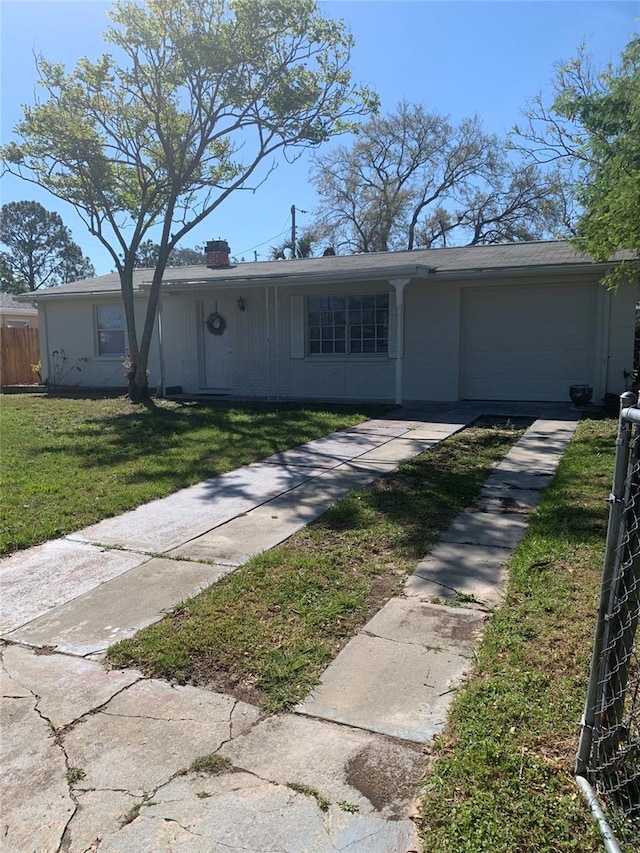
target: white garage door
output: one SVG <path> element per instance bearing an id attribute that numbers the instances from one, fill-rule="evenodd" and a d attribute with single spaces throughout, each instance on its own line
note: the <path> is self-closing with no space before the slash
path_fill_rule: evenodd
<path id="1" fill-rule="evenodd" d="M 462 291 L 461 354 L 461 395 L 463 399 L 490 400 L 568 401 L 570 384 L 593 384 L 595 359 L 594 351 L 597 298 L 596 285 L 514 286 L 469 288 Z"/>

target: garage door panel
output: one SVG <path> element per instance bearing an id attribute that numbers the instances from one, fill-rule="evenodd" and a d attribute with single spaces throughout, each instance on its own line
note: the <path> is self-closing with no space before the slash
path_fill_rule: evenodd
<path id="1" fill-rule="evenodd" d="M 463 399 L 478 399 L 566 401 L 570 384 L 592 383 L 594 366 L 593 346 L 597 304 L 596 285 L 549 286 L 471 287 L 463 290 L 461 304 L 461 387 Z"/>

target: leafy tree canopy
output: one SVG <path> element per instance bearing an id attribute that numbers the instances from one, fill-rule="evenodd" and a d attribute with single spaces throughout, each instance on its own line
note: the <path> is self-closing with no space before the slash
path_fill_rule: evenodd
<path id="1" fill-rule="evenodd" d="M 172 267 L 194 265 L 202 265 L 204 262 L 204 248 L 196 246 L 195 248 L 177 247 L 172 250 L 167 261 L 167 266 Z M 136 254 L 135 266 L 138 268 L 154 268 L 157 264 L 161 249 L 160 245 L 148 239 L 140 245 Z"/>
<path id="2" fill-rule="evenodd" d="M 640 256 L 640 38 L 634 37 L 624 50 L 618 67 L 609 66 L 600 74 L 595 73 L 583 47 L 571 62 L 558 68 L 555 83 L 555 98 L 551 107 L 547 107 L 540 96 L 536 97 L 525 113 L 526 125 L 515 128 L 516 146 L 538 164 L 554 162 L 561 165 L 571 177 L 575 197 L 579 205 L 574 240 L 575 247 L 586 252 L 596 261 L 606 261 L 618 250 L 630 250 Z M 624 278 L 638 276 L 637 265 L 622 263 L 607 279 L 607 284 L 614 285 Z"/>
<path id="3" fill-rule="evenodd" d="M 354 86 L 347 66 L 353 42 L 343 23 L 323 17 L 314 0 L 148 0 L 144 5 L 133 0 L 119 0 L 110 14 L 113 24 L 104 37 L 115 51 L 93 62 L 83 57 L 70 74 L 59 64 L 37 59 L 45 99 L 25 108 L 23 120 L 15 127 L 16 139 L 1 151 L 7 169 L 40 185 L 73 204 L 89 228 L 110 253 L 120 277 L 131 362 L 130 396 L 134 399 L 147 398 L 147 360 L 158 307 L 160 285 L 170 254 L 182 238 L 238 189 L 253 190 L 268 177 L 278 151 L 290 158 L 350 128 L 354 117 L 374 111 L 378 101 L 370 91 Z M 138 251 L 153 227 L 159 233 L 157 257 L 142 330 L 137 327 L 134 309 L 133 272 Z"/>
<path id="4" fill-rule="evenodd" d="M 561 226 L 563 217 L 562 189 L 557 174 L 517 162 L 507 153 L 506 141 L 485 132 L 477 116 L 454 126 L 446 117 L 426 110 L 423 106 L 402 103 L 389 115 L 372 117 L 360 127 L 353 146 L 338 146 L 315 157 L 312 180 L 322 200 L 314 227 L 317 233 L 347 251 L 366 252 L 435 247 L 463 243 L 470 244 L 539 239 Z"/>
<path id="5" fill-rule="evenodd" d="M 48 211 L 36 201 L 7 202 L 0 210 L 0 243 L 8 248 L 0 254 L 2 265 L 2 290 L 14 293 L 31 291 L 93 276 L 95 271 L 89 259 L 84 256 L 80 248 L 71 238 L 71 233 L 57 213 Z"/>

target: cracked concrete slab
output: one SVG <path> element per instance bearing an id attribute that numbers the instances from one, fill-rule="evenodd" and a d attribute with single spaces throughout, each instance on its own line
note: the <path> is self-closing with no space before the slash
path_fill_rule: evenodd
<path id="1" fill-rule="evenodd" d="M 470 599 L 490 607 L 495 607 L 501 602 L 507 579 L 506 563 L 511 555 L 511 551 L 502 547 L 490 547 L 457 543 L 439 542 L 425 559 L 420 562 L 412 575 L 405 584 L 405 595 L 430 600 L 435 597 L 453 602 L 463 599 Z"/>
<path id="2" fill-rule="evenodd" d="M 368 634 L 399 642 L 416 644 L 428 649 L 451 649 L 462 655 L 470 657 L 481 635 L 486 619 L 485 614 L 477 611 L 456 609 L 399 598 L 394 598 L 389 600 L 367 624 L 364 630 Z"/>
<path id="3" fill-rule="evenodd" d="M 64 853 L 93 853 L 102 850 L 102 841 L 116 834 L 122 827 L 127 817 L 141 800 L 124 791 L 77 791 L 75 795 L 77 800 L 77 809 L 64 837 Z"/>
<path id="4" fill-rule="evenodd" d="M 325 671 L 319 684 L 303 702 L 295 706 L 295 712 L 365 729 L 405 740 L 423 743 L 430 740 L 445 728 L 447 712 L 454 692 L 466 675 L 469 664 L 468 658 L 449 650 L 433 650 L 411 643 L 406 643 L 360 634 L 352 639 Z"/>
<path id="5" fill-rule="evenodd" d="M 216 751 L 227 740 L 242 733 L 259 718 L 259 710 L 228 696 L 193 687 L 173 687 L 165 682 L 151 680 L 138 682 L 120 693 L 101 711 L 88 717 L 65 735 L 65 747 L 71 765 L 83 768 L 85 775 L 77 784 L 78 790 L 97 789 L 113 789 L 124 790 L 140 796 L 167 782 L 174 774 L 186 770 L 196 758 Z"/>
<path id="6" fill-rule="evenodd" d="M 110 645 L 133 634 L 142 628 L 160 619 L 178 603 L 196 594 L 217 580 L 224 572 L 222 568 L 201 563 L 159 558 L 154 558 L 144 563 L 61 606 L 7 635 L 7 639 L 33 646 L 54 646 L 58 651 L 83 656 L 102 653 Z"/>
<path id="7" fill-rule="evenodd" d="M 282 785 L 274 785 L 242 772 L 207 778 L 200 774 L 175 779 L 161 790 L 140 812 L 136 819 L 101 844 L 100 853 L 155 853 L 161 849 L 178 853 L 238 853 L 274 851 L 281 853 L 331 853 L 361 850 L 370 853 L 404 852 L 415 848 L 415 830 L 411 821 L 387 821 L 371 816 L 347 813 L 333 805 L 324 813 L 313 796 L 297 793 Z"/>
<path id="8" fill-rule="evenodd" d="M 105 550 L 90 544 L 58 539 L 14 554 L 0 561 L 0 634 L 6 634 L 60 605 L 148 560 L 146 555 L 116 550 Z"/>
<path id="9" fill-rule="evenodd" d="M 426 769 L 427 760 L 422 749 L 367 732 L 320 720 L 288 714 L 269 717 L 241 736 L 223 745 L 219 753 L 230 759 L 235 769 L 251 772 L 264 780 L 285 785 L 295 783 L 313 788 L 319 796 L 333 803 L 348 802 L 357 806 L 362 814 L 375 813 L 379 816 L 394 820 L 408 818 L 419 783 Z"/>
<path id="10" fill-rule="evenodd" d="M 67 767 L 63 750 L 56 742 L 47 721 L 36 711 L 36 700 L 34 696 L 22 698 L 0 698 L 0 762 L 3 770 L 0 788 L 0 853 L 17 853 L 23 851 L 53 852 L 60 849 L 60 844 L 65 828 L 75 809 L 66 779 Z"/>
<path id="11" fill-rule="evenodd" d="M 29 649 L 18 646 L 7 646 L 3 652 L 3 662 L 5 670 L 14 680 L 37 697 L 37 710 L 56 728 L 63 727 L 108 702 L 119 692 L 141 678 L 141 673 L 133 670 L 120 670 L 106 671 L 97 663 L 66 655 L 54 654 L 38 654 Z"/>
<path id="12" fill-rule="evenodd" d="M 269 500 L 320 473 L 324 469 L 302 466 L 266 465 L 259 463 L 246 466 L 179 491 L 165 498 L 150 502 L 120 516 L 102 521 L 71 535 L 74 540 L 141 550 L 151 553 L 165 552 L 204 533 L 265 501 Z"/>

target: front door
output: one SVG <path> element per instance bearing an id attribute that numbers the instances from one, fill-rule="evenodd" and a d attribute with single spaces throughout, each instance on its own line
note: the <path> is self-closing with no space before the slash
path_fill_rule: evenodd
<path id="1" fill-rule="evenodd" d="M 203 327 L 204 351 L 203 390 L 222 392 L 228 392 L 232 390 L 232 302 L 227 297 L 213 301 L 204 301 L 203 306 Z"/>

